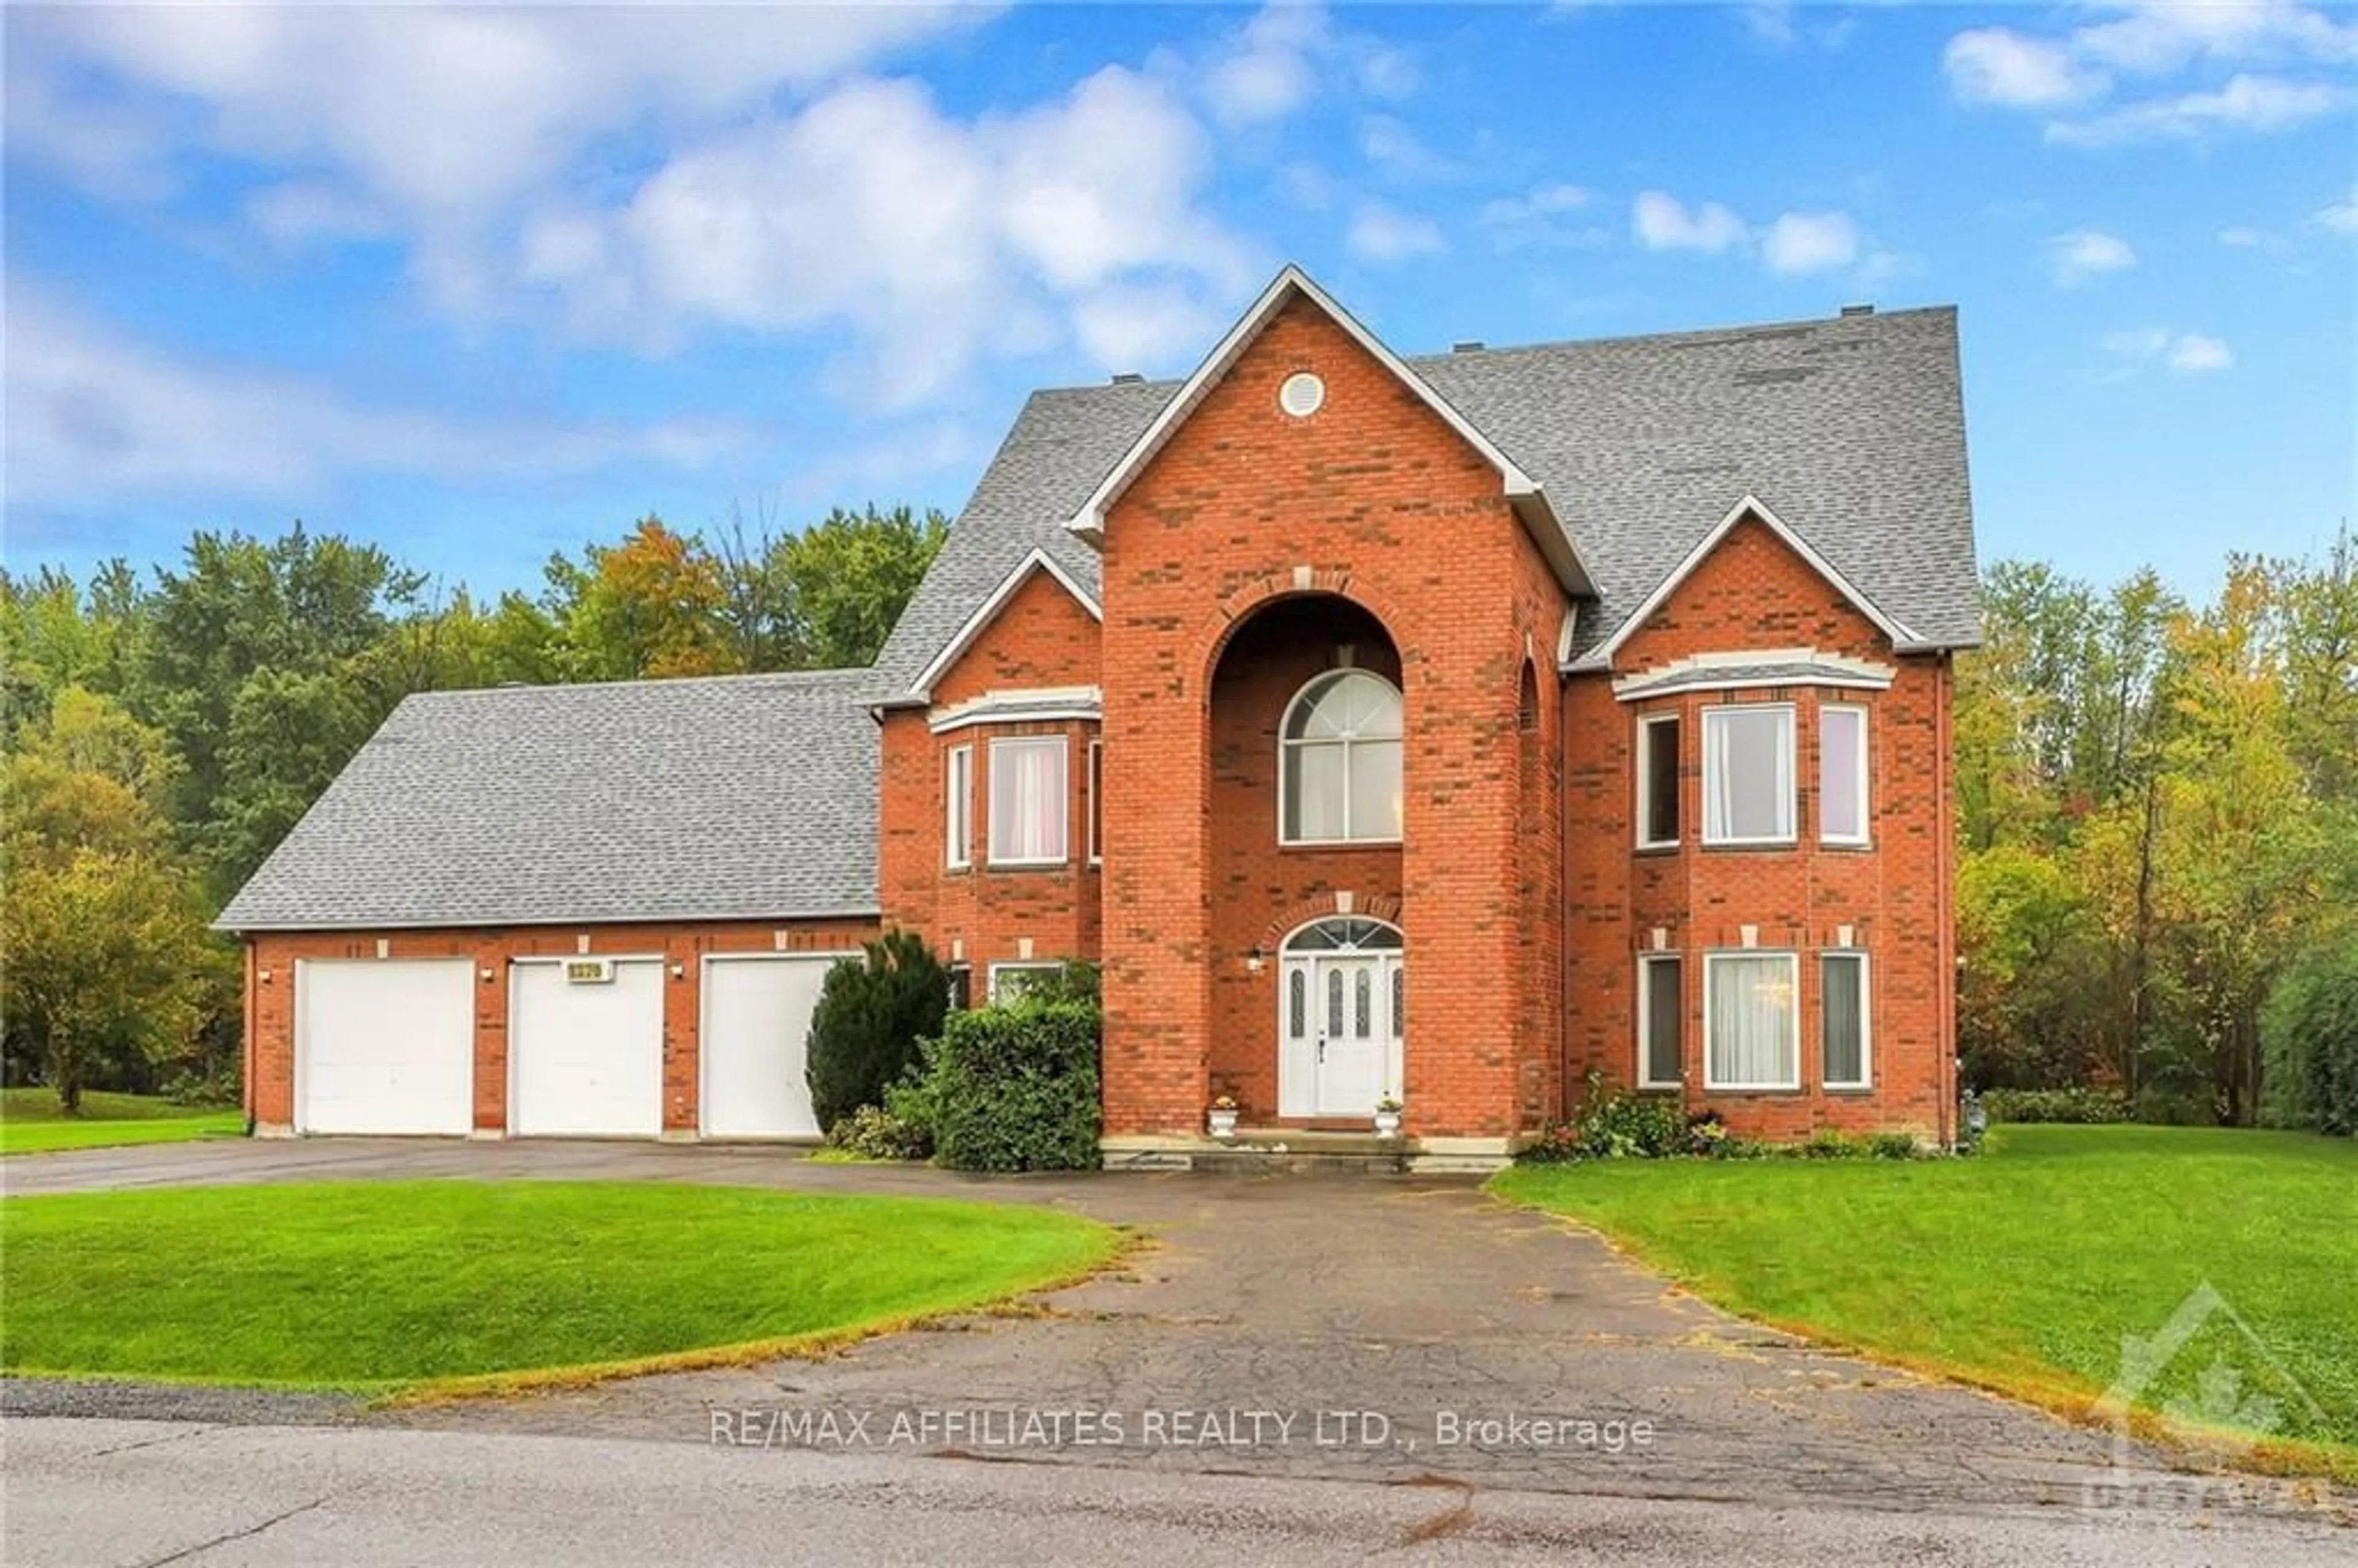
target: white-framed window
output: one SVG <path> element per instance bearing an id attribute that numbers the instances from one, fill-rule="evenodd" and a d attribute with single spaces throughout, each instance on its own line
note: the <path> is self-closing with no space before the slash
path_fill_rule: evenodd
<path id="1" fill-rule="evenodd" d="M 971 866 L 973 844 L 972 745 L 965 745 L 950 748 L 945 754 L 945 862 L 951 869 L 962 869 Z"/>
<path id="2" fill-rule="evenodd" d="M 1639 956 L 1637 1010 L 1639 1088 L 1674 1088 L 1682 1084 L 1683 1073 L 1683 1033 L 1682 963 L 1678 954 L 1650 953 Z"/>
<path id="3" fill-rule="evenodd" d="M 1704 710 L 1704 842 L 1709 845 L 1790 844 L 1795 840 L 1794 708 L 1790 704 L 1714 706 Z"/>
<path id="4" fill-rule="evenodd" d="M 1822 1068 L 1823 1085 L 1829 1088 L 1865 1088 L 1871 1085 L 1870 1042 L 1870 994 L 1867 955 L 1862 951 L 1826 952 L 1821 956 Z"/>
<path id="5" fill-rule="evenodd" d="M 1715 1090 L 1794 1090 L 1800 1088 L 1798 956 L 1790 952 L 1744 951 L 1709 954 L 1704 957 L 1704 1052 L 1706 1088 Z"/>
<path id="6" fill-rule="evenodd" d="M 1087 781 L 1087 860 L 1089 864 L 1101 865 L 1102 860 L 1103 747 L 1101 740 L 1093 739 L 1088 742 Z"/>
<path id="7" fill-rule="evenodd" d="M 1063 864 L 1068 858 L 1067 775 L 1069 743 L 1062 735 L 993 738 L 990 743 L 989 818 L 990 863 L 995 867 Z"/>
<path id="8" fill-rule="evenodd" d="M 989 967 L 989 1000 L 993 1005 L 1014 1000 L 1040 978 L 1059 974 L 1065 967 L 1059 960 L 994 963 Z"/>
<path id="9" fill-rule="evenodd" d="M 1822 704 L 1819 719 L 1820 772 L 1819 827 L 1822 842 L 1838 845 L 1866 845 L 1869 840 L 1869 762 L 1867 709 L 1857 705 Z"/>
<path id="10" fill-rule="evenodd" d="M 1385 678 L 1362 669 L 1347 668 L 1324 673 L 1307 683 L 1289 704 L 1281 730 L 1280 782 L 1280 838 L 1286 844 L 1399 841 L 1402 824 L 1402 701 L 1401 692 Z"/>
<path id="11" fill-rule="evenodd" d="M 1678 771 L 1681 730 L 1680 716 L 1675 712 L 1644 715 L 1639 720 L 1637 752 L 1637 846 L 1642 849 L 1676 846 L 1680 837 L 1680 782 Z"/>

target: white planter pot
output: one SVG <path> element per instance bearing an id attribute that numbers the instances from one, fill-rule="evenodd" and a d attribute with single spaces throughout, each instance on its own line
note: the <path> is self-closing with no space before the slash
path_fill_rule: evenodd
<path id="1" fill-rule="evenodd" d="M 1235 1109 L 1215 1109 L 1207 1111 L 1209 1130 L 1212 1137 L 1224 1141 L 1233 1139 L 1237 1131 L 1239 1112 Z"/>
<path id="2" fill-rule="evenodd" d="M 1385 1138 L 1396 1138 L 1400 1136 L 1401 1122 L 1401 1112 L 1379 1110 L 1373 1116 L 1374 1128 L 1378 1136 Z"/>

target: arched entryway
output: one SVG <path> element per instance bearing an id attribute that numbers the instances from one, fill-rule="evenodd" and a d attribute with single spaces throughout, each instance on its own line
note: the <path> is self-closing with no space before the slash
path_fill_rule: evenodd
<path id="1" fill-rule="evenodd" d="M 1382 1098 L 1400 1097 L 1404 1073 L 1404 943 L 1399 927 L 1382 920 L 1337 914 L 1312 921 L 1292 931 L 1281 946 L 1278 1022 L 1280 1115 L 1290 1118 L 1367 1117 Z"/>

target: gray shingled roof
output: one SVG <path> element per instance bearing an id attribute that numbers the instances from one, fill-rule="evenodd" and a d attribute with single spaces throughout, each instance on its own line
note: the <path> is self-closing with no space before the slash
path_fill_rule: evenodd
<path id="1" fill-rule="evenodd" d="M 1786 686 L 1825 682 L 1831 678 L 1859 687 L 1883 687 L 1888 685 L 1887 679 L 1845 671 L 1815 662 L 1789 661 L 1695 667 L 1633 681 L 1628 687 L 1616 687 L 1618 694 L 1630 697 L 1662 696 L 1699 688 L 1705 689 Z"/>
<path id="2" fill-rule="evenodd" d="M 1739 500 L 1753 494 L 1873 603 L 1930 646 L 1967 646 L 1978 641 L 1974 559 L 1954 310 L 1943 307 L 1776 325 L 1412 357 L 1412 368 L 1544 487 L 1600 594 L 1582 610 L 1572 651 L 1575 658 L 1606 641 Z M 1063 526 L 1182 384 L 1158 382 L 1038 392 L 1028 402 L 878 663 L 903 688 L 1030 548 L 1042 547 L 1095 591 L 1098 560 Z"/>
<path id="3" fill-rule="evenodd" d="M 232 930 L 365 928 L 871 914 L 877 909 L 879 730 L 867 708 L 878 694 L 873 672 L 853 671 L 546 687 L 509 687 L 412 696 L 403 702 L 223 912 L 217 925 Z"/>

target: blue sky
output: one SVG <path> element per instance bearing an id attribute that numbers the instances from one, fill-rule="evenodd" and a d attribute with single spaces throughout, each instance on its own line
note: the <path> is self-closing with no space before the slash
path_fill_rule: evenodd
<path id="1" fill-rule="evenodd" d="M 1084 7 L 10 8 L 5 15 L 6 562 L 169 559 L 197 525 L 274 532 L 296 515 L 480 589 L 535 586 L 546 553 L 619 535 L 643 513 L 708 529 L 737 512 L 793 524 L 870 499 L 957 506 L 1029 387 L 1187 370 L 1284 260 L 1298 260 L 1403 352 L 1827 315 L 1847 301 L 1961 306 L 1981 548 L 2108 579 L 2147 561 L 2201 592 L 2227 548 L 2310 550 L 2358 507 L 2358 13 L 2270 0 L 2255 5 L 2023 6 Z"/>

